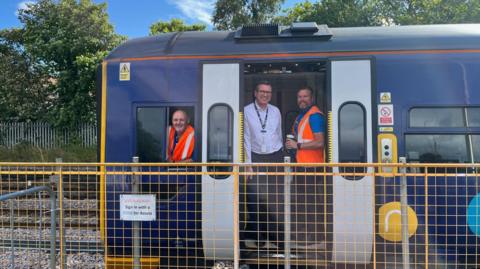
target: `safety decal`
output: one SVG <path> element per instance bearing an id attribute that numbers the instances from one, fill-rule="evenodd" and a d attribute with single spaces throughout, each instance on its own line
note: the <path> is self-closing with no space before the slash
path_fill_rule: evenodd
<path id="1" fill-rule="evenodd" d="M 119 74 L 119 80 L 122 81 L 129 81 L 130 79 L 130 63 L 128 62 L 123 62 L 125 63 L 120 63 Z"/>
<path id="2" fill-rule="evenodd" d="M 398 202 L 390 202 L 380 207 L 379 211 L 379 215 L 378 224 L 379 230 L 378 232 L 381 237 L 389 241 L 398 242 L 402 240 L 401 227 L 401 204 Z M 410 207 L 408 207 L 408 229 L 409 237 L 415 234 L 418 227 L 418 219 L 416 214 L 414 210 Z"/>
<path id="3" fill-rule="evenodd" d="M 379 126 L 394 125 L 394 121 L 393 104 L 380 104 L 382 105 L 378 105 L 378 124 Z"/>
<path id="4" fill-rule="evenodd" d="M 380 95 L 380 103 L 391 103 L 391 93 L 389 92 L 381 92 Z"/>

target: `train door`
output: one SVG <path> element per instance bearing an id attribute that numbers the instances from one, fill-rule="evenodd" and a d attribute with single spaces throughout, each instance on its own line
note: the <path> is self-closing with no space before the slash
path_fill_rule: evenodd
<path id="1" fill-rule="evenodd" d="M 329 207 L 325 202 L 329 179 L 322 175 L 314 176 L 314 172 L 324 171 L 323 167 L 309 168 L 307 176 L 301 174 L 302 168 L 296 170 L 290 191 L 290 216 L 293 220 L 286 226 L 283 213 L 284 195 L 284 176 L 275 174 L 265 175 L 266 168 L 256 167 L 256 175 L 247 182 L 249 187 L 241 189 L 247 193 L 245 202 L 246 206 L 241 205 L 239 210 L 248 212 L 243 215 L 247 223 L 240 228 L 244 233 L 242 251 L 242 257 L 248 260 L 258 258 L 258 263 L 282 263 L 281 257 L 285 254 L 283 236 L 285 231 L 290 228 L 290 244 L 296 265 L 326 263 L 327 251 L 326 247 L 328 222 L 326 220 L 327 212 L 324 207 Z M 299 112 L 297 101 L 297 93 L 299 89 L 310 88 L 313 92 L 314 103 L 322 111 L 326 111 L 327 105 L 327 83 L 326 79 L 327 65 L 326 59 L 318 60 L 304 59 L 306 60 L 263 62 L 250 62 L 245 64 L 243 72 L 243 106 L 247 106 L 254 101 L 254 91 L 258 84 L 270 84 L 272 89 L 270 103 L 278 108 L 281 114 L 282 138 L 283 144 L 286 135 L 292 133 L 292 127 Z M 251 244 L 246 243 L 263 237 L 269 244 Z M 291 151 L 284 151 L 285 155 L 291 156 L 294 163 L 295 154 Z M 322 126 L 322 132 L 326 133 L 326 126 Z M 277 171 L 285 171 L 280 167 L 276 167 Z"/>
<path id="2" fill-rule="evenodd" d="M 331 154 L 333 163 L 369 163 L 373 162 L 372 137 L 372 102 L 371 59 L 339 60 L 330 61 L 331 111 L 331 136 L 332 150 Z M 374 179 L 370 176 L 363 176 L 365 172 L 369 173 L 374 171 L 366 171 L 362 168 L 346 167 L 333 167 L 332 190 L 333 194 L 332 261 L 340 263 L 369 263 L 371 259 L 374 235 Z M 354 176 L 340 176 L 341 172 L 348 172 Z M 355 176 L 355 172 L 359 172 L 360 176 Z"/>
<path id="3" fill-rule="evenodd" d="M 204 63 L 202 70 L 202 162 L 234 163 L 239 162 L 239 133 L 236 131 L 240 129 L 239 118 L 239 87 L 240 65 L 236 63 Z M 225 259 L 232 260 L 234 253 L 234 180 L 231 167 L 210 166 L 201 168 L 205 171 L 217 172 L 221 174 L 202 176 L 202 231 L 203 247 L 205 258 L 211 260 Z"/>
<path id="4" fill-rule="evenodd" d="M 162 255 L 161 250 L 169 248 L 183 251 L 182 255 L 192 255 L 196 253 L 199 225 L 198 206 L 197 202 L 198 185 L 197 176 L 181 174 L 189 171 L 193 173 L 194 167 L 164 166 L 153 165 L 149 166 L 145 165 L 140 168 L 147 174 L 141 176 L 139 191 L 143 194 L 156 194 L 157 200 L 158 222 L 143 222 L 142 227 L 146 238 L 151 238 L 143 243 L 143 247 L 151 246 L 150 255 Z M 167 162 L 167 142 L 168 138 L 167 131 L 172 125 L 172 117 L 175 111 L 182 110 L 187 114 L 187 122 L 196 129 L 195 115 L 196 105 L 192 103 L 171 103 L 140 103 L 134 105 L 135 121 L 135 155 L 139 157 L 139 161 L 143 163 L 154 163 Z M 147 173 L 160 172 L 169 172 L 169 175 L 152 175 Z M 179 211 L 183 213 L 171 214 Z M 194 153 L 193 160 L 197 159 Z M 152 246 L 162 246 L 156 248 Z M 176 255 L 181 255 L 179 251 Z"/>

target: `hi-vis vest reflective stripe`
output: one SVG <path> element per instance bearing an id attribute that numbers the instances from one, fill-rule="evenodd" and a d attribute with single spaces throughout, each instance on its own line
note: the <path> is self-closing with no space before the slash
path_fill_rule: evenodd
<path id="1" fill-rule="evenodd" d="M 323 115 L 317 106 L 312 106 L 305 114 L 300 121 L 298 125 L 298 129 L 297 140 L 300 143 L 304 143 L 308 142 L 313 141 L 314 137 L 314 133 L 313 133 L 310 125 L 309 120 L 310 115 L 317 113 Z M 323 149 L 301 149 L 297 151 L 296 158 L 298 163 L 324 163 L 324 158 Z M 292 131 L 295 132 L 295 130 Z"/>
<path id="2" fill-rule="evenodd" d="M 171 125 L 168 129 L 168 133 L 167 158 L 169 158 L 173 161 L 178 162 L 191 158 L 193 152 L 194 146 L 194 128 L 188 125 L 185 131 L 178 141 L 174 149 L 173 149 L 174 143 L 175 134 L 175 130 Z M 172 148 L 173 150 L 173 156 L 172 155 Z"/>

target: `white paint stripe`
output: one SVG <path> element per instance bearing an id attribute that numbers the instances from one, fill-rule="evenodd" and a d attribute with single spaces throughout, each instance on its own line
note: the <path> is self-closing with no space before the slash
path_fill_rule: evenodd
<path id="1" fill-rule="evenodd" d="M 182 160 L 186 159 L 191 143 L 191 140 L 192 142 L 194 136 L 194 132 L 193 132 L 192 133 L 191 132 L 187 138 L 187 139 L 182 155 Z"/>
<path id="2" fill-rule="evenodd" d="M 397 209 L 392 210 L 388 211 L 388 212 L 385 217 L 385 232 L 388 232 L 389 228 L 389 221 L 390 217 L 392 214 L 396 214 L 401 215 L 401 211 Z"/>
<path id="3" fill-rule="evenodd" d="M 165 159 L 167 160 L 169 155 L 170 147 L 170 129 L 171 131 L 170 125 L 167 129 L 167 143 L 166 154 Z"/>
<path id="4" fill-rule="evenodd" d="M 303 134 L 307 121 L 306 119 L 300 127 L 298 134 L 298 141 L 299 143 L 306 142 L 303 139 Z"/>

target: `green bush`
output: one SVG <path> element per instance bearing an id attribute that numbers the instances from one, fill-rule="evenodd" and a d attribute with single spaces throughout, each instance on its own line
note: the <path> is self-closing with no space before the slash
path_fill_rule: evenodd
<path id="1" fill-rule="evenodd" d="M 0 145 L 0 162 L 55 162 L 56 158 L 62 158 L 63 162 L 97 162 L 97 147 L 95 146 L 85 147 L 78 144 L 71 144 L 56 148 L 48 149 L 43 149 L 27 143 L 19 143 L 10 149 Z"/>

